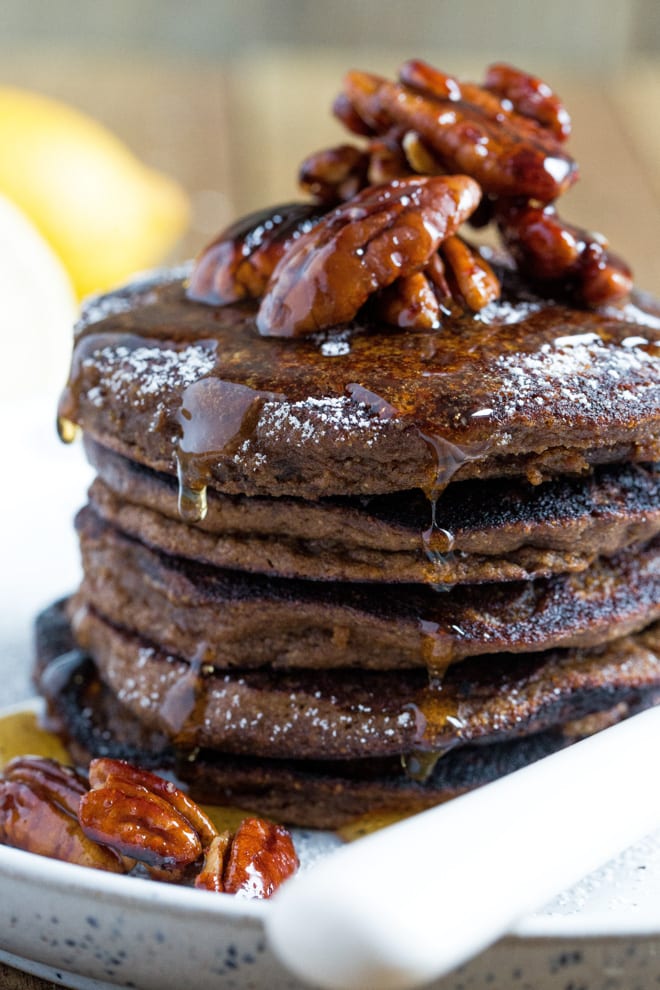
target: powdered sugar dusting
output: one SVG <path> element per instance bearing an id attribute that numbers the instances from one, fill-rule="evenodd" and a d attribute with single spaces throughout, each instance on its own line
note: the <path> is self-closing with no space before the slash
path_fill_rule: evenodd
<path id="1" fill-rule="evenodd" d="M 343 702 L 331 694 L 325 695 L 300 687 L 277 692 L 272 707 L 264 708 L 264 690 L 271 696 L 272 688 L 262 688 L 248 676 L 218 672 L 208 677 L 198 677 L 194 670 L 176 657 L 162 655 L 151 647 L 140 647 L 128 673 L 126 659 L 111 649 L 100 661 L 108 682 L 121 701 L 147 724 L 157 726 L 167 721 L 168 700 L 186 684 L 195 685 L 195 720 L 199 719 L 196 743 L 202 745 L 227 745 L 231 748 L 233 739 L 243 747 L 258 738 L 261 746 L 265 741 L 272 749 L 273 755 L 287 752 L 294 743 L 285 741 L 290 737 L 299 738 L 308 734 L 335 753 L 399 736 L 413 729 L 414 718 L 409 711 L 381 711 L 359 701 Z M 167 727 L 178 733 L 184 727 L 180 721 Z M 186 713 L 177 712 L 177 716 L 185 723 Z M 203 711 L 198 707 L 203 692 Z"/>
<path id="2" fill-rule="evenodd" d="M 659 390 L 660 377 L 648 373 L 651 367 L 658 367 L 658 358 L 650 352 L 648 342 L 642 337 L 628 338 L 624 346 L 607 344 L 596 332 L 557 337 L 552 343 L 544 343 L 533 353 L 502 354 L 495 360 L 495 371 L 502 376 L 499 415 L 508 418 L 543 406 L 551 400 L 554 408 L 561 407 L 569 416 L 591 409 L 597 410 L 602 404 L 604 384 L 609 379 L 615 386 L 613 391 L 607 390 L 608 402 L 615 407 L 641 400 L 645 392 Z"/>
<path id="3" fill-rule="evenodd" d="M 88 399 L 98 407 L 102 407 L 111 395 L 120 397 L 130 388 L 133 401 L 138 408 L 145 408 L 152 396 L 160 396 L 164 399 L 174 391 L 188 386 L 209 374 L 215 366 L 216 343 L 212 341 L 201 341 L 178 350 L 157 346 L 139 346 L 135 347 L 107 345 L 82 361 L 82 368 L 98 371 L 99 384 L 88 391 Z M 160 412 L 161 404 L 155 411 Z"/>
<path id="4" fill-rule="evenodd" d="M 370 447 L 384 424 L 367 404 L 358 402 L 347 397 L 312 397 L 296 402 L 267 403 L 263 410 L 261 424 L 264 433 L 273 438 L 284 435 L 290 445 L 299 446 L 310 442 L 318 444 L 328 437 L 338 444 L 354 441 L 357 433 L 367 434 L 365 441 Z"/>

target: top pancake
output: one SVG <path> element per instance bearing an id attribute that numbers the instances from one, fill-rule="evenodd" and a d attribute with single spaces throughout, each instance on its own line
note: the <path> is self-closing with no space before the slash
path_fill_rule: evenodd
<path id="1" fill-rule="evenodd" d="M 440 330 L 400 330 L 355 322 L 300 340 L 263 338 L 256 331 L 252 304 L 211 307 L 187 301 L 181 272 L 151 278 L 93 302 L 86 310 L 78 330 L 70 381 L 60 406 L 60 415 L 81 425 L 96 441 L 157 470 L 179 474 L 186 486 L 196 490 L 208 485 L 229 493 L 317 496 L 382 493 L 420 488 L 432 495 L 452 480 L 524 474 L 536 481 L 555 474 L 582 472 L 589 463 L 660 460 L 660 304 L 637 295 L 630 303 L 593 312 L 541 300 L 520 288 L 511 272 L 503 271 L 503 298 L 477 315 L 454 314 Z"/>

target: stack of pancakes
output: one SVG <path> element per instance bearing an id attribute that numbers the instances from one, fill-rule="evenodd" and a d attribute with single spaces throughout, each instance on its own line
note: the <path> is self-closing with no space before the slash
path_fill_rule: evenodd
<path id="1" fill-rule="evenodd" d="M 588 312 L 537 297 L 504 265 L 502 298 L 476 316 L 456 314 L 439 330 L 399 330 L 360 320 L 298 340 L 265 338 L 256 332 L 254 303 L 211 307 L 187 299 L 184 271 L 160 274 L 90 303 L 78 328 L 70 380 L 61 404 L 61 430 L 68 438 L 79 424 L 97 477 L 77 521 L 85 575 L 78 593 L 41 616 L 38 639 L 41 688 L 77 759 L 108 752 L 151 767 L 174 768 L 197 799 L 241 805 L 294 824 L 331 827 L 373 812 L 403 814 L 437 803 L 552 751 L 660 699 L 660 305 L 638 294 L 622 304 Z"/>

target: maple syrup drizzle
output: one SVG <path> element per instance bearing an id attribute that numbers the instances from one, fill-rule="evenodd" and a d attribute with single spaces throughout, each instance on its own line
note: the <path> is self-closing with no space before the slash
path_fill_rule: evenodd
<path id="1" fill-rule="evenodd" d="M 182 432 L 176 455 L 179 490 L 178 502 L 180 515 L 185 522 L 192 523 L 203 520 L 207 511 L 206 487 L 212 481 L 213 469 L 219 459 L 234 456 L 242 445 L 247 444 L 254 438 L 261 411 L 265 403 L 283 401 L 284 396 L 215 377 L 209 377 L 197 381 L 185 388 L 180 409 L 176 417 Z"/>
<path id="2" fill-rule="evenodd" d="M 0 771 L 11 760 L 17 757 L 28 755 L 40 756 L 57 760 L 62 763 L 71 762 L 67 751 L 57 736 L 41 726 L 38 715 L 34 711 L 25 710 L 6 715 L 0 719 Z"/>
<path id="3" fill-rule="evenodd" d="M 74 442 L 81 433 L 80 427 L 73 421 L 62 415 L 58 415 L 56 423 L 58 435 L 62 443 L 69 444 Z"/>
<path id="4" fill-rule="evenodd" d="M 188 726 L 202 722 L 205 704 L 204 679 L 214 674 L 214 667 L 207 662 L 208 647 L 205 643 L 201 643 L 185 674 L 173 685 L 168 690 L 159 710 L 159 718 L 172 734 L 175 741 L 184 737 Z"/>

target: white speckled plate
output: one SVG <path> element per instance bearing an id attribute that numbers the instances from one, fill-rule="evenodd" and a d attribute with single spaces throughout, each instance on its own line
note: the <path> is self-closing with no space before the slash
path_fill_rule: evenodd
<path id="1" fill-rule="evenodd" d="M 286 973 L 266 946 L 262 922 L 269 903 L 250 901 L 85 869 L 0 846 L 0 960 L 69 987 L 92 990 L 116 986 L 137 987 L 143 990 L 177 990 L 191 984 L 198 990 L 297 989 L 302 985 Z M 452 976 L 436 984 L 446 990 L 516 985 L 551 990 L 573 983 L 585 987 L 601 987 L 596 974 L 616 970 L 625 982 L 610 985 L 630 987 L 634 978 L 645 988 L 660 951 L 660 832 L 625 852 L 621 857 L 518 925 L 515 933 Z M 330 855 L 338 840 L 330 834 L 298 831 L 295 835 L 303 869 L 309 869 L 320 855 Z M 36 709 L 37 701 L 10 710 Z"/>

